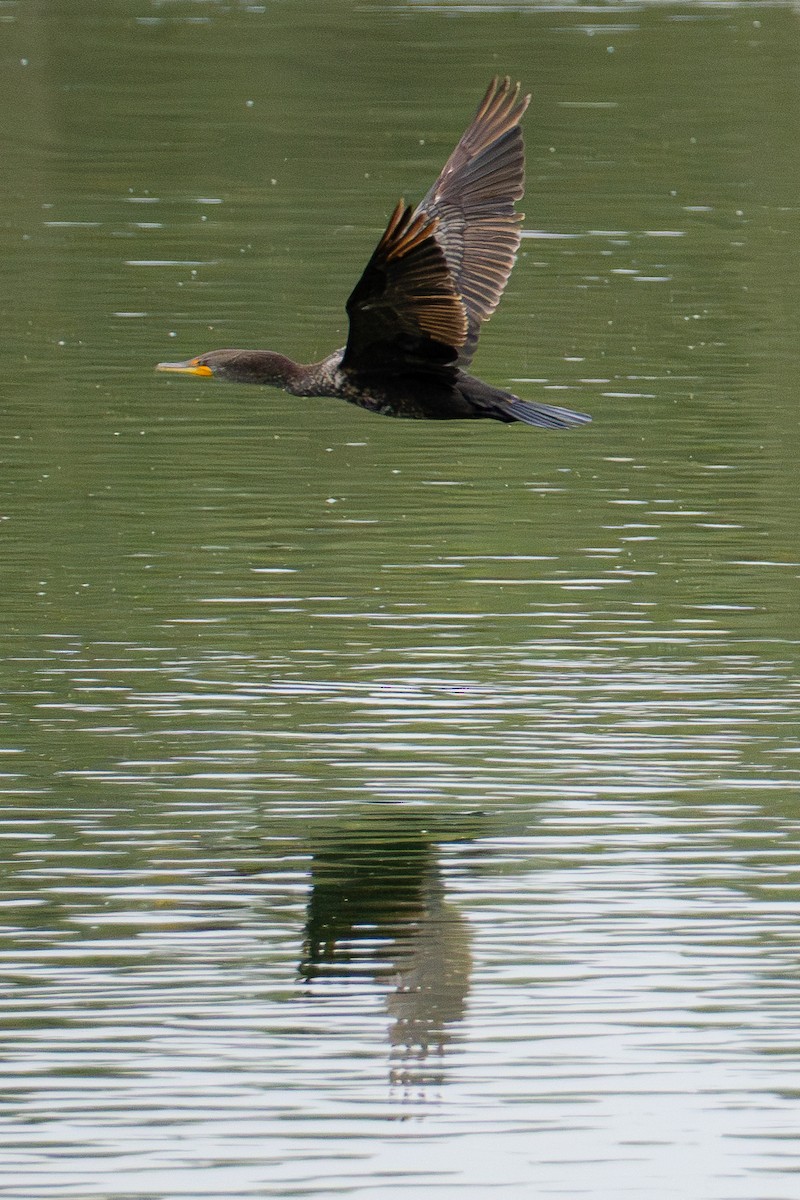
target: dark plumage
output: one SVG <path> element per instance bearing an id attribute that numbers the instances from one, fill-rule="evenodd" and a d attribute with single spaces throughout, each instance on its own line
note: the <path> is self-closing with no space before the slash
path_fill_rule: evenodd
<path id="1" fill-rule="evenodd" d="M 490 85 L 475 116 L 428 193 L 414 210 L 401 200 L 346 305 L 349 322 L 347 345 L 316 364 L 302 365 L 269 350 L 216 350 L 180 363 L 160 363 L 157 370 L 278 387 L 296 396 L 335 396 L 383 415 L 424 419 L 490 419 L 556 428 L 588 422 L 589 417 L 566 408 L 525 400 L 465 373 L 476 348 L 481 325 L 496 308 L 514 263 L 520 240 L 521 217 L 513 207 L 524 191 L 524 150 L 519 122 L 531 98 L 520 96 L 520 85 L 496 78 Z"/>

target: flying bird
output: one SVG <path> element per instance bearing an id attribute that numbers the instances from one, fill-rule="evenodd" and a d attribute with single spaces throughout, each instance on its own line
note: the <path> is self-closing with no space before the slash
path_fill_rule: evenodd
<path id="1" fill-rule="evenodd" d="M 271 386 L 301 397 L 336 397 L 385 416 L 438 420 L 483 418 L 558 429 L 590 421 L 590 416 L 561 407 L 524 399 L 467 374 L 482 326 L 496 308 L 516 259 L 522 218 L 513 205 L 524 193 L 524 151 L 520 121 L 530 101 L 508 77 L 493 79 L 475 115 L 432 187 L 415 209 L 401 199 L 346 305 L 349 322 L 347 344 L 319 362 L 303 365 L 270 350 L 221 349 L 204 353 L 183 362 L 158 364 L 159 371 Z"/>

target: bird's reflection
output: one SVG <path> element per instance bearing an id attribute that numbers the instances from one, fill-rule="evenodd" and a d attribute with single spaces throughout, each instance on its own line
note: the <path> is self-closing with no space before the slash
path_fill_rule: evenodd
<path id="1" fill-rule="evenodd" d="M 385 988 L 386 1006 L 391 1018 L 390 1035 L 393 1081 L 407 1086 L 441 1082 L 445 1051 L 465 1010 L 471 967 L 468 924 L 457 906 L 447 898 L 441 872 L 437 843 L 443 836 L 425 828 L 421 820 L 392 818 L 354 829 L 344 836 L 341 830 L 314 847 L 311 870 L 311 886 L 300 975 L 309 984 L 367 979 Z"/>

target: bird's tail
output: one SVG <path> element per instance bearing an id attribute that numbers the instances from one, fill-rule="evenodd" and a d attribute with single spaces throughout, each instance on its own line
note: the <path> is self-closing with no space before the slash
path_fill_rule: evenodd
<path id="1" fill-rule="evenodd" d="M 501 411 L 508 413 L 512 419 L 533 426 L 559 429 L 588 423 L 592 420 L 589 415 L 559 406 L 521 399 L 510 393 L 503 393 L 503 399 L 497 404 Z"/>

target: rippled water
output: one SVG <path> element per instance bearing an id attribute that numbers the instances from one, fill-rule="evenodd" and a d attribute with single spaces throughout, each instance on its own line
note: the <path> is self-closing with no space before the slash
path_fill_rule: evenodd
<path id="1" fill-rule="evenodd" d="M 693 6 L 561 11 L 523 5 L 114 3 L 0 3 L 2 146 L 9 184 L 0 202 L 4 383 L 0 429 L 1 831 L 2 835 L 0 1194 L 10 1200 L 501 1194 L 661 1200 L 795 1200 L 798 1179 L 800 715 L 797 494 L 798 265 L 798 25 L 790 8 Z M 498 425 L 388 421 L 340 404 L 154 376 L 153 363 L 224 344 L 269 345 L 311 359 L 342 343 L 344 300 L 399 193 L 422 195 L 494 70 L 518 74 L 535 92 L 526 127 L 529 178 L 523 248 L 503 305 L 485 332 L 476 367 L 487 380 L 593 412 L 593 426 L 563 435 Z"/>

